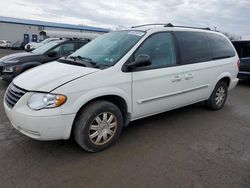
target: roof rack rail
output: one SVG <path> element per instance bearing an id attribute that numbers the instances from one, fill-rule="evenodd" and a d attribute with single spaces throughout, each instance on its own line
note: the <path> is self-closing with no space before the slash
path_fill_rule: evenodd
<path id="1" fill-rule="evenodd" d="M 163 26 L 166 27 L 175 27 L 184 28 L 197 29 L 210 30 L 212 30 L 208 27 L 204 28 L 195 27 L 185 26 L 176 26 L 170 23 L 167 24 Z"/>
<path id="2" fill-rule="evenodd" d="M 194 27 L 184 26 L 176 26 L 171 23 L 166 24 L 160 23 L 156 23 L 154 24 L 145 24 L 141 25 L 133 26 L 130 28 L 135 28 L 147 26 L 162 25 L 164 27 L 174 27 L 185 28 L 196 29 L 211 30 L 209 27 L 205 28 Z"/>
<path id="3" fill-rule="evenodd" d="M 135 28 L 147 26 L 161 25 L 164 26 L 168 24 L 160 23 L 154 23 L 152 24 L 145 24 L 141 25 L 133 26 L 130 28 Z"/>

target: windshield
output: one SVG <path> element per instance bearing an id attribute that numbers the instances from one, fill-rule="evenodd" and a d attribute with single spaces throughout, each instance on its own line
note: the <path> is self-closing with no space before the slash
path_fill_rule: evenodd
<path id="1" fill-rule="evenodd" d="M 140 40 L 145 33 L 146 32 L 138 31 L 118 31 L 114 32 L 111 32 L 103 35 L 97 38 L 81 48 L 71 55 L 71 57 L 82 57 L 86 59 L 89 59 L 99 65 L 107 66 L 111 66 L 117 63 L 128 51 L 129 50 Z"/>
<path id="2" fill-rule="evenodd" d="M 59 43 L 57 42 L 53 42 L 55 41 L 51 42 L 41 46 L 42 47 L 39 47 L 36 49 L 32 51 L 32 53 L 41 54 L 43 54 L 49 50 L 54 47 Z"/>
<path id="3" fill-rule="evenodd" d="M 50 41 L 56 40 L 52 38 L 48 38 L 44 40 L 39 43 L 44 44 L 51 42 Z"/>

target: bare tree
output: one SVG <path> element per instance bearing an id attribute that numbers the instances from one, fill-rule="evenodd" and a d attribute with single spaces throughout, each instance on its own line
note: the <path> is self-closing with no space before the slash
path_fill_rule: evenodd
<path id="1" fill-rule="evenodd" d="M 236 40 L 241 40 L 242 37 L 240 35 L 236 35 L 231 33 L 222 31 L 217 31 L 220 32 L 227 36 L 231 41 Z"/>

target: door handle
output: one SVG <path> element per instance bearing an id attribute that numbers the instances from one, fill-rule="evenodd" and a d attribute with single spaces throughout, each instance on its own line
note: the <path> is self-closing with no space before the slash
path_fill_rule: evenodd
<path id="1" fill-rule="evenodd" d="M 188 80 L 193 79 L 193 74 L 190 73 L 190 74 L 185 75 L 185 80 Z"/>
<path id="2" fill-rule="evenodd" d="M 177 75 L 179 76 L 175 76 L 172 78 L 172 82 L 178 82 L 182 80 L 182 76 L 181 76 Z"/>

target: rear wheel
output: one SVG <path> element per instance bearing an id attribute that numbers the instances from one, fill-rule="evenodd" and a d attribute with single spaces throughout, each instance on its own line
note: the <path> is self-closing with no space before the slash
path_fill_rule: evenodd
<path id="1" fill-rule="evenodd" d="M 227 83 L 226 83 L 223 81 L 219 81 L 215 87 L 215 90 L 214 88 L 213 92 L 210 97 L 206 102 L 207 107 L 212 110 L 219 110 L 224 107 L 224 105 L 226 101 L 228 93 L 228 88 Z"/>
<path id="2" fill-rule="evenodd" d="M 105 149 L 113 144 L 118 140 L 122 130 L 123 122 L 123 118 L 121 113 L 118 107 L 112 103 L 105 101 L 96 101 L 89 104 L 80 114 L 76 120 L 74 127 L 74 136 L 77 143 L 85 150 L 91 152 L 97 152 Z"/>

